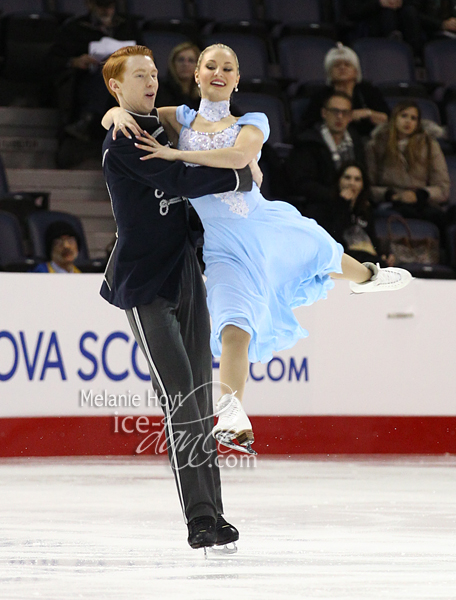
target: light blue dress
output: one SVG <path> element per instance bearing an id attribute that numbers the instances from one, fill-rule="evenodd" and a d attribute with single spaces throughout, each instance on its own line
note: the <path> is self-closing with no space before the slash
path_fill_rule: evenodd
<path id="1" fill-rule="evenodd" d="M 292 347 L 299 339 L 309 335 L 300 325 L 291 310 L 302 305 L 309 305 L 321 298 L 326 298 L 327 293 L 334 285 L 328 274 L 332 272 L 341 273 L 341 259 L 344 248 L 313 220 L 304 217 L 292 206 L 286 202 L 265 200 L 256 184 L 249 193 L 229 192 L 190 199 L 202 222 L 205 230 L 203 253 L 206 266 L 208 306 L 212 321 L 211 348 L 214 356 L 221 356 L 221 332 L 226 325 L 233 324 L 250 333 L 249 358 L 251 362 L 268 362 L 275 352 Z M 205 150 L 232 146 L 243 125 L 253 125 L 262 131 L 265 142 L 270 134 L 267 117 L 261 113 L 248 113 L 239 119 L 237 123 L 220 132 L 210 134 L 193 131 L 191 125 L 197 113 L 186 106 L 179 106 L 176 113 L 177 120 L 183 125 L 179 139 L 179 148 L 183 150 Z"/>

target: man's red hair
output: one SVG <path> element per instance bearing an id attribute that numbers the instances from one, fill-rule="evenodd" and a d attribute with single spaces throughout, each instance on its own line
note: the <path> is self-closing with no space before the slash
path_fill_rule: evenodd
<path id="1" fill-rule="evenodd" d="M 117 95 L 110 89 L 109 82 L 111 78 L 121 81 L 123 81 L 123 76 L 125 69 L 125 63 L 130 56 L 148 56 L 154 61 L 152 50 L 147 47 L 139 45 L 127 46 L 120 49 L 115 52 L 108 58 L 103 67 L 102 71 L 105 84 L 110 93 L 118 100 Z"/>

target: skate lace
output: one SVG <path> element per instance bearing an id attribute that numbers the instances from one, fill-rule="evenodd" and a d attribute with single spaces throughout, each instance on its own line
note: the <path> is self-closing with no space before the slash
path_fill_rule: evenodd
<path id="1" fill-rule="evenodd" d="M 221 408 L 222 409 L 218 412 L 223 415 L 223 417 L 228 419 L 237 415 L 239 411 L 239 408 L 237 400 L 234 395 L 236 392 L 231 395 L 231 398 L 226 400 L 226 406 Z"/>

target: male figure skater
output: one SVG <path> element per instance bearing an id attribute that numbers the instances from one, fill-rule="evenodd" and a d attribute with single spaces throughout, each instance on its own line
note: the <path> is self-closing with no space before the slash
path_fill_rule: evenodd
<path id="1" fill-rule="evenodd" d="M 241 170 L 186 167 L 182 162 L 171 163 L 163 160 L 141 161 L 142 151 L 135 148 L 135 139 L 120 133 L 114 141 L 110 129 L 103 144 L 103 168 L 117 226 L 117 240 L 107 266 L 101 294 L 108 302 L 125 310 L 134 335 L 148 362 L 153 385 L 160 399 L 165 416 L 164 421 L 169 457 L 175 478 L 180 502 L 188 528 L 188 542 L 192 548 L 221 545 L 236 541 L 239 536 L 237 529 L 224 521 L 216 446 L 212 436 L 212 358 L 209 344 L 210 326 L 202 277 L 189 233 L 187 196 L 194 197 L 229 191 L 249 191 L 252 186 L 252 173 L 248 167 Z M 157 72 L 150 49 L 143 46 L 134 46 L 121 49 L 110 56 L 103 68 L 104 81 L 121 106 L 133 113 L 140 126 L 165 145 L 168 141 L 154 105 L 158 84 Z"/>

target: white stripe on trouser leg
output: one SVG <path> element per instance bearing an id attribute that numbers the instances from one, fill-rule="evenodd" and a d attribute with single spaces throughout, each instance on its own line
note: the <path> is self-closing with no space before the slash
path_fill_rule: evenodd
<path id="1" fill-rule="evenodd" d="M 154 363 L 150 352 L 137 308 L 135 306 L 132 311 L 140 336 L 142 342 L 145 349 L 146 357 L 152 369 L 158 383 L 161 389 L 162 397 L 166 398 L 165 413 L 165 426 L 167 423 L 168 429 L 168 436 L 171 449 L 171 461 L 176 477 L 178 493 L 185 521 L 187 524 L 187 517 L 185 511 L 185 506 L 180 478 L 180 473 L 176 453 L 174 437 L 168 402 L 169 400 L 167 392 L 161 379 L 155 364 Z"/>

